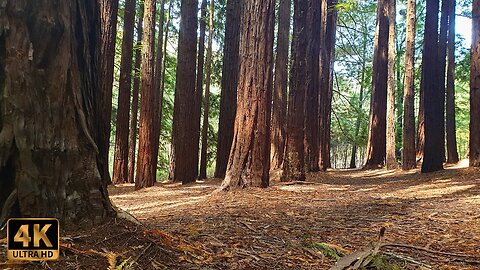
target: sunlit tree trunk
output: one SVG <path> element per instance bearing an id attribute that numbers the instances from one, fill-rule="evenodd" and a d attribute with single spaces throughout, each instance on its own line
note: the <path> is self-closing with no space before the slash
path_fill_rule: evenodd
<path id="1" fill-rule="evenodd" d="M 243 0 L 240 42 L 240 68 L 238 84 L 238 91 L 237 112 L 235 122 L 234 137 L 230 156 L 227 168 L 226 176 L 219 189 L 226 190 L 250 187 L 267 187 L 269 183 L 270 157 L 270 131 L 271 109 L 271 99 L 273 84 L 273 47 L 274 25 L 274 13 L 275 5 L 273 0 Z"/>
<path id="2" fill-rule="evenodd" d="M 475 167 L 480 167 L 480 0 L 474 0 L 472 10 L 472 37 L 470 80 L 470 137 L 469 150 L 470 166 Z"/>
<path id="3" fill-rule="evenodd" d="M 441 13 L 440 29 L 438 47 L 438 78 L 437 83 L 438 91 L 442 92 L 442 94 L 439 101 L 441 106 L 440 110 L 442 111 L 441 118 L 441 126 L 438 127 L 437 130 L 443 137 L 442 144 L 440 145 L 442 153 L 442 158 L 445 162 L 445 117 L 445 104 L 446 82 L 446 65 L 448 33 L 448 27 L 449 8 L 451 0 L 442 0 Z"/>
<path id="4" fill-rule="evenodd" d="M 395 130 L 396 120 L 395 106 L 396 88 L 395 66 L 396 56 L 396 35 L 395 30 L 396 6 L 396 0 L 389 0 L 388 12 L 389 22 L 388 58 L 388 74 L 387 97 L 387 122 L 386 126 L 387 130 L 386 136 L 386 165 L 387 169 L 395 169 L 399 166 L 396 160 L 396 134 Z"/>

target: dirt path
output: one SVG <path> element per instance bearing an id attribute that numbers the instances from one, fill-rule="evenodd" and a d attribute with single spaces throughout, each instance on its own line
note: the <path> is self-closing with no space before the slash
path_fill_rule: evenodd
<path id="1" fill-rule="evenodd" d="M 329 243 L 350 250 L 355 250 L 375 240 L 381 227 L 387 227 L 386 241 L 413 245 L 431 250 L 465 254 L 469 256 L 460 258 L 436 255 L 411 249 L 388 249 L 389 252 L 443 269 L 480 269 L 480 265 L 469 264 L 464 261 L 480 260 L 480 174 L 477 170 L 453 167 L 441 172 L 425 175 L 414 172 L 406 173 L 399 171 L 336 171 L 312 174 L 307 177 L 308 184 L 285 185 L 275 180 L 269 189 L 256 189 L 230 193 L 211 194 L 221 181 L 214 179 L 188 186 L 173 184 L 159 184 L 155 187 L 135 192 L 132 186 L 115 187 L 110 190 L 112 199 L 116 205 L 128 211 L 150 227 L 159 229 L 205 251 L 205 256 L 193 260 L 187 257 L 180 257 L 177 262 L 180 268 L 205 269 L 328 269 L 335 261 L 314 248 L 317 243 Z"/>

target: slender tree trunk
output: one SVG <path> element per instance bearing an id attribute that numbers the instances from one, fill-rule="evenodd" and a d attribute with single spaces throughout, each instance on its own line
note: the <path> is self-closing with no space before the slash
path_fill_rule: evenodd
<path id="1" fill-rule="evenodd" d="M 453 164 L 458 162 L 459 158 L 457 149 L 456 132 L 455 105 L 455 19 L 456 21 L 455 14 L 456 0 L 450 0 L 448 20 L 449 29 L 448 32 L 447 63 L 447 67 L 446 108 L 446 126 L 447 148 L 447 163 Z"/>
<path id="2" fill-rule="evenodd" d="M 155 107 L 154 122 L 154 127 L 155 133 L 153 139 L 153 155 L 156 161 L 155 164 L 155 173 L 158 162 L 159 146 L 160 142 L 159 140 L 161 132 L 161 118 L 160 116 L 163 105 L 164 89 L 162 86 L 162 67 L 164 55 L 163 46 L 164 12 L 165 14 L 164 4 L 165 0 L 160 0 L 159 3 L 160 7 L 160 11 L 158 21 L 158 33 L 156 55 L 154 71 L 154 81 L 155 99 L 157 103 Z"/>
<path id="3" fill-rule="evenodd" d="M 424 151 L 424 142 L 425 138 L 424 131 L 424 74 L 424 60 L 422 57 L 421 74 L 420 84 L 419 95 L 419 99 L 418 122 L 417 128 L 416 149 L 416 157 L 417 161 L 421 161 L 423 159 Z"/>
<path id="4" fill-rule="evenodd" d="M 388 10 L 389 0 L 378 0 L 377 11 L 377 25 L 375 41 L 373 68 L 373 85 L 371 102 L 369 127 L 367 149 L 367 158 L 365 168 L 369 169 L 382 167 L 384 163 L 386 155 L 386 126 L 387 94 L 388 60 L 388 45 L 389 27 Z"/>
<path id="5" fill-rule="evenodd" d="M 243 0 L 242 21 L 240 35 L 240 68 L 238 84 L 238 90 L 237 113 L 235 121 L 234 137 L 230 156 L 227 168 L 226 176 L 219 189 L 226 190 L 249 187 L 267 187 L 269 183 L 270 157 L 270 138 L 271 100 L 273 84 L 273 50 L 274 28 L 274 15 L 275 5 L 273 0 Z"/>
<path id="6" fill-rule="evenodd" d="M 128 156 L 129 122 L 130 96 L 132 68 L 134 29 L 135 22 L 136 0 L 125 0 L 124 24 L 122 46 L 122 50 L 119 87 L 118 108 L 116 125 L 115 151 L 114 156 L 113 177 L 112 182 L 115 184 L 120 184 L 128 182 Z"/>
<path id="7" fill-rule="evenodd" d="M 139 144 L 138 155 L 135 186 L 137 190 L 143 188 L 153 186 L 156 181 L 156 174 L 157 156 L 154 156 L 155 137 L 156 131 L 156 109 L 158 103 L 155 85 L 154 68 L 155 26 L 156 0 L 144 0 L 144 30 L 142 42 L 142 59 L 141 68 L 142 72 L 141 81 L 141 104 L 140 115 Z"/>
<path id="8" fill-rule="evenodd" d="M 438 58 L 439 54 L 438 41 L 438 20 L 439 0 L 427 0 L 425 25 L 424 50 L 423 54 L 424 64 L 424 69 L 423 73 L 424 77 L 424 117 L 425 139 L 424 154 L 422 166 L 422 173 L 431 172 L 443 169 L 443 159 L 444 155 L 442 151 L 444 143 L 444 137 L 438 129 L 442 129 L 443 122 L 442 119 L 444 114 L 442 102 L 445 92 L 441 90 L 437 81 L 439 77 Z"/>
<path id="9" fill-rule="evenodd" d="M 470 166 L 475 167 L 480 167 L 480 0 L 474 0 L 472 10 L 472 40 L 471 57 L 470 90 L 470 135 L 469 152 Z"/>
<path id="10" fill-rule="evenodd" d="M 282 181 L 288 181 L 292 180 L 305 181 L 304 137 L 305 133 L 305 107 L 307 84 L 306 85 L 307 75 L 307 49 L 309 36 L 307 30 L 307 14 L 309 7 L 309 0 L 294 0 L 294 13 L 292 51 L 292 64 L 289 96 L 288 101 L 287 124 L 287 133 L 285 153 L 285 159 L 283 165 L 283 172 Z"/>
<path id="11" fill-rule="evenodd" d="M 211 73 L 212 73 L 212 57 L 213 35 L 213 30 L 214 0 L 210 0 L 209 28 L 209 32 L 206 63 L 206 76 L 205 89 L 204 106 L 204 110 L 202 130 L 202 146 L 201 153 L 200 172 L 199 179 L 207 179 L 207 168 L 208 134 L 209 121 L 208 119 L 209 115 L 210 97 Z"/>
<path id="12" fill-rule="evenodd" d="M 271 169 L 277 169 L 281 168 L 284 158 L 286 118 L 287 110 L 287 97 L 288 75 L 288 58 L 290 27 L 291 0 L 280 0 L 278 15 L 277 51 L 276 52 L 274 82 L 273 108 L 272 117 L 272 141 L 271 145 L 272 149 L 271 158 Z"/>
<path id="13" fill-rule="evenodd" d="M 135 162 L 136 152 L 137 131 L 138 111 L 139 100 L 140 78 L 141 74 L 140 70 L 141 66 L 141 51 L 140 47 L 143 36 L 143 4 L 141 4 L 140 13 L 138 14 L 137 29 L 137 39 L 135 57 L 134 77 L 133 82 L 133 90 L 132 97 L 131 114 L 130 121 L 129 142 L 128 175 L 128 183 L 134 183 Z"/>
<path id="14" fill-rule="evenodd" d="M 404 114 L 403 137 L 403 159 L 402 166 L 403 170 L 410 170 L 416 168 L 415 137 L 415 126 L 414 103 L 415 96 L 414 81 L 415 42 L 416 14 L 416 0 L 408 0 L 407 5 L 407 31 L 406 38 L 405 61 L 404 98 Z"/>
<path id="15" fill-rule="evenodd" d="M 439 101 L 441 106 L 440 109 L 442 113 L 440 118 L 441 124 L 437 129 L 441 134 L 443 138 L 441 145 L 442 161 L 446 161 L 445 156 L 446 151 L 445 146 L 445 104 L 446 82 L 446 65 L 448 34 L 449 7 L 451 0 L 442 0 L 440 28 L 438 48 L 438 81 L 437 79 L 438 87 L 438 91 L 442 92 L 442 94 Z"/>
<path id="16" fill-rule="evenodd" d="M 195 111 L 196 105 L 195 98 L 196 88 L 195 90 L 197 46 L 197 29 L 198 19 L 197 12 L 198 0 L 181 0 L 181 15 L 178 48 L 175 99 L 173 121 L 173 143 L 175 159 L 175 166 L 173 178 L 174 181 L 180 181 L 184 184 L 195 182 L 197 177 L 198 169 L 199 130 L 195 121 L 200 121 L 196 116 Z"/>
<path id="17" fill-rule="evenodd" d="M 164 89 L 165 87 L 166 72 L 167 60 L 167 48 L 169 36 L 169 32 L 171 17 L 171 13 L 174 0 L 170 0 L 168 11 L 165 33 L 164 45 L 163 50 L 165 54 L 165 56 L 163 59 L 162 69 L 162 73 L 161 88 Z M 172 139 L 169 151 L 169 169 L 168 180 L 173 180 L 174 168 L 175 160 L 174 156 L 173 143 L 173 137 Z M 160 114 L 159 112 L 160 122 L 161 122 L 163 115 L 163 108 L 160 108 Z"/>
<path id="18" fill-rule="evenodd" d="M 388 56 L 388 74 L 387 97 L 387 124 L 386 126 L 387 130 L 386 145 L 386 165 L 387 169 L 395 169 L 399 166 L 396 160 L 396 133 L 395 129 L 396 121 L 395 105 L 396 89 L 395 65 L 396 57 L 396 31 L 395 27 L 396 21 L 395 22 L 396 14 L 396 0 L 389 0 L 388 13 L 389 21 Z"/>
<path id="19" fill-rule="evenodd" d="M 104 119 L 98 117 L 98 104 L 105 104 L 105 95 L 100 87 L 99 71 L 100 67 L 99 49 L 100 39 L 100 11 L 98 2 L 93 0 L 47 1 L 16 0 L 3 2 L 0 6 L 0 97 L 0 204 L 2 208 L 0 215 L 0 228 L 9 217 L 58 217 L 65 229 L 99 224 L 114 213 L 108 195 L 105 178 L 109 175 L 98 174 L 104 160 L 98 159 L 105 154 L 97 147 L 104 141 L 95 136 Z"/>
<path id="20" fill-rule="evenodd" d="M 223 62 L 221 88 L 219 122 L 215 176 L 218 178 L 224 178 L 227 169 L 227 165 L 234 135 L 234 124 L 236 117 L 237 95 L 237 89 L 239 69 L 240 64 L 239 53 L 240 24 L 241 20 L 241 11 L 243 7 L 240 1 L 234 0 L 227 0 L 227 5 L 225 31 L 225 38 Z"/>
<path id="21" fill-rule="evenodd" d="M 113 74 L 114 70 L 114 63 L 116 36 L 118 5 L 118 0 L 99 0 L 101 12 L 101 44 L 100 48 L 101 58 L 101 67 L 100 72 L 101 78 L 100 82 L 101 92 L 103 96 L 97 108 L 98 115 L 102 121 L 98 121 L 97 135 L 98 147 L 100 152 L 99 159 L 99 171 L 102 176 L 102 179 L 106 180 L 109 185 L 111 181 L 109 170 L 109 152 L 111 125 L 112 103 Z"/>

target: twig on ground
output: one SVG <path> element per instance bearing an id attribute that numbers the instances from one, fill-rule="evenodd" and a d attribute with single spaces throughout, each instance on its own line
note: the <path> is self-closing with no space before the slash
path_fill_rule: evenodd
<path id="1" fill-rule="evenodd" d="M 418 265 L 429 269 L 433 269 L 433 267 L 422 262 L 417 261 L 410 257 L 406 256 L 399 255 L 391 252 L 383 252 L 383 254 L 393 257 L 397 259 L 403 260 L 412 264 Z"/>
<path id="2" fill-rule="evenodd" d="M 440 255 L 456 257 L 469 258 L 471 258 L 478 259 L 471 256 L 473 255 L 462 254 L 458 253 L 454 253 L 438 251 L 433 250 L 425 248 L 412 245 L 403 244 L 387 243 L 388 244 L 383 244 L 382 247 L 390 247 L 407 248 L 419 250 L 433 254 Z"/>

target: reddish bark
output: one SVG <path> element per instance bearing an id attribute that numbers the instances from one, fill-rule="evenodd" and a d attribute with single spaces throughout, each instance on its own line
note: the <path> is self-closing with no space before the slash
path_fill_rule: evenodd
<path id="1" fill-rule="evenodd" d="M 472 42 L 471 55 L 470 100 L 470 137 L 469 150 L 470 166 L 475 167 L 480 167 L 480 0 L 474 0 L 472 10 L 473 19 L 472 20 Z"/>
<path id="2" fill-rule="evenodd" d="M 388 55 L 388 73 L 387 96 L 387 115 L 386 136 L 386 169 L 395 169 L 399 166 L 396 160 L 396 134 L 395 130 L 396 120 L 395 108 L 396 86 L 395 70 L 396 46 L 395 22 L 396 14 L 396 0 L 390 0 L 388 8 L 389 26 Z"/>

